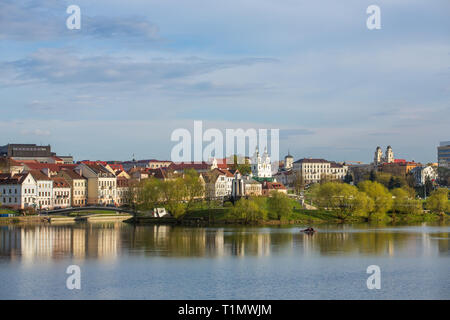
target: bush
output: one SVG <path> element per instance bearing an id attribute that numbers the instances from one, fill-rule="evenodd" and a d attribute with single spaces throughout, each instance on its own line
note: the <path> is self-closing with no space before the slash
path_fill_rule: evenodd
<path id="1" fill-rule="evenodd" d="M 450 191 L 446 188 L 439 188 L 432 192 L 429 198 L 427 199 L 426 204 L 426 208 L 432 212 L 437 213 L 442 215 L 450 210 L 449 205 L 448 196 Z"/>

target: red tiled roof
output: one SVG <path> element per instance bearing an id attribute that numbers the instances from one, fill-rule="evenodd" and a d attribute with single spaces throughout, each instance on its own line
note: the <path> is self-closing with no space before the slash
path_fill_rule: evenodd
<path id="1" fill-rule="evenodd" d="M 70 188 L 70 185 L 68 183 L 64 178 L 60 177 L 54 177 L 50 179 L 53 181 L 53 188 Z"/>
<path id="2" fill-rule="evenodd" d="M 171 163 L 168 168 L 171 170 L 183 170 L 187 169 L 202 170 L 207 170 L 210 168 L 210 164 L 209 164 L 205 162 L 192 162 L 188 163 L 183 162 L 179 163 Z"/>
<path id="3" fill-rule="evenodd" d="M 30 173 L 36 181 L 41 180 L 51 180 L 50 178 L 41 172 L 37 170 L 33 170 L 31 171 L 30 172 Z"/>
<path id="4" fill-rule="evenodd" d="M 86 179 L 79 174 L 79 173 L 72 169 L 64 168 L 60 171 L 62 171 L 68 175 L 71 179 Z"/>
<path id="5" fill-rule="evenodd" d="M 263 186 L 264 189 L 272 189 L 277 190 L 282 189 L 286 189 L 286 188 L 282 183 L 276 182 L 265 182 Z"/>

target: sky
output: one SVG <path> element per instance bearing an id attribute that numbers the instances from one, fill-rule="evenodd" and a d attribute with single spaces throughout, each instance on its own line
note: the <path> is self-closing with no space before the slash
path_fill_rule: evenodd
<path id="1" fill-rule="evenodd" d="M 371 161 L 376 147 L 391 145 L 396 158 L 426 162 L 436 161 L 438 142 L 450 140 L 450 2 L 446 0 L 378 0 L 314 1 L 292 0 L 69 0 L 0 0 L 0 145 L 11 143 L 50 144 L 59 155 L 71 154 L 78 160 L 122 160 L 154 158 L 170 159 L 171 149 L 177 144 L 170 139 L 172 131 L 181 127 L 192 131 L 194 120 L 201 120 L 205 128 L 280 129 L 280 159 L 289 151 L 296 158 L 311 157 L 339 161 Z M 67 7 L 74 4 L 81 8 L 81 30 L 70 30 L 66 27 Z M 381 8 L 381 30 L 368 30 L 366 8 L 374 3 Z"/>

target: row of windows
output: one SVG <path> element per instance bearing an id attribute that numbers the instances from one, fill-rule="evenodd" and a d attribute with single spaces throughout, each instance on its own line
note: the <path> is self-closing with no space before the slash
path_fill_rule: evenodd
<path id="1" fill-rule="evenodd" d="M 107 180 L 109 181 L 99 181 L 99 187 L 115 187 L 116 184 L 115 181 Z"/>
<path id="2" fill-rule="evenodd" d="M 56 205 L 59 205 L 70 204 L 69 199 L 57 199 L 54 201 Z"/>
<path id="3" fill-rule="evenodd" d="M 16 188 L 12 189 L 11 188 L 9 189 L 3 189 L 2 195 L 3 194 L 5 195 L 9 193 L 10 194 L 15 193 L 13 194 L 17 194 L 18 193 Z"/>
<path id="4" fill-rule="evenodd" d="M 17 203 L 17 199 L 16 197 L 12 198 L 11 197 L 7 198 L 3 197 L 3 204 L 7 204 L 8 202 L 8 204 Z"/>
<path id="5" fill-rule="evenodd" d="M 54 195 L 55 194 L 57 196 L 69 196 L 69 193 L 71 192 L 67 191 L 55 191 Z"/>

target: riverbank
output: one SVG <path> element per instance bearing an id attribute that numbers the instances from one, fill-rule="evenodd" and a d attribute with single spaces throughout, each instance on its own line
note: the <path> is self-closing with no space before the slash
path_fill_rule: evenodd
<path id="1" fill-rule="evenodd" d="M 23 224 L 43 224 L 66 223 L 89 222 L 97 222 L 120 221 L 128 220 L 132 218 L 132 216 L 128 214 L 111 214 L 110 212 L 107 214 L 81 215 L 72 215 L 66 216 L 58 215 L 50 216 L 38 215 L 22 216 L 4 217 L 0 217 L 0 225 Z"/>
<path id="2" fill-rule="evenodd" d="M 235 219 L 229 218 L 229 214 L 230 208 L 215 208 L 213 209 L 204 209 L 194 210 L 189 212 L 179 219 L 173 218 L 158 218 L 141 216 L 136 217 L 136 220 L 132 219 L 125 221 L 130 223 L 145 224 L 168 224 L 191 225 L 200 225 L 198 226 L 212 225 L 297 225 L 340 224 L 345 223 L 368 223 L 374 221 L 364 217 L 349 217 L 345 219 L 340 218 L 337 214 L 331 211 L 321 210 L 294 209 L 292 213 L 287 217 L 281 220 L 275 220 L 271 219 L 265 220 L 255 220 Z M 430 213 L 426 213 L 419 215 L 395 215 L 389 214 L 380 222 L 405 223 L 444 221 L 449 220 L 449 215 L 441 216 Z"/>

